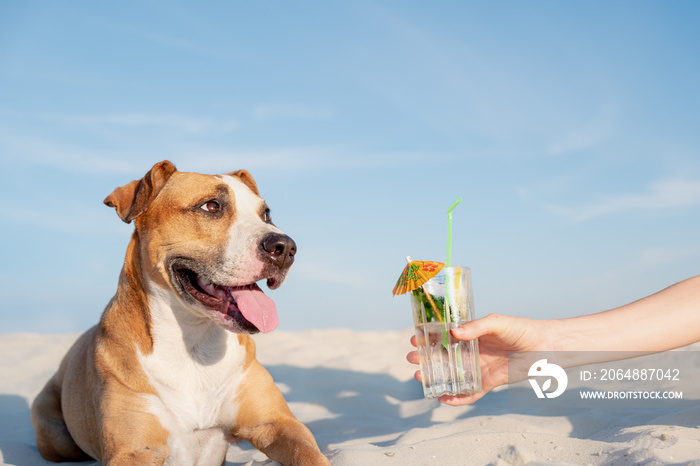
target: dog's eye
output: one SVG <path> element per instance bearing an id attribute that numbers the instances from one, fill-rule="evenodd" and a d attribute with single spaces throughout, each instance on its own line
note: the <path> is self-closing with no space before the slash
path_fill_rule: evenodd
<path id="1" fill-rule="evenodd" d="M 271 218 L 270 209 L 268 208 L 267 207 L 263 213 L 262 217 L 265 223 L 270 223 L 272 222 Z"/>
<path id="2" fill-rule="evenodd" d="M 218 213 L 221 209 L 219 202 L 214 200 L 211 200 L 199 207 L 203 210 L 210 213 Z"/>

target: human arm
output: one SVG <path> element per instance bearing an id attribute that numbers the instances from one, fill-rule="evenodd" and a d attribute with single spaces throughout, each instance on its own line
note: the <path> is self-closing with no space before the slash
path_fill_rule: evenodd
<path id="1" fill-rule="evenodd" d="M 604 361 L 595 358 L 606 356 L 609 360 L 625 358 L 624 354 L 612 352 L 634 351 L 657 352 L 684 346 L 700 340 L 700 275 L 673 285 L 657 293 L 629 304 L 605 312 L 564 319 L 538 320 L 492 314 L 470 322 L 452 330 L 455 339 L 467 341 L 479 338 L 483 393 L 467 396 L 443 396 L 438 399 L 445 404 L 458 405 L 473 403 L 495 387 L 508 383 L 508 353 L 522 351 L 551 351 L 582 352 L 578 359 L 567 361 L 570 366 Z M 406 357 L 411 363 L 418 364 L 418 353 L 414 350 Z M 420 381 L 420 370 L 415 376 Z M 411 340 L 415 347 L 415 337 Z"/>
<path id="2" fill-rule="evenodd" d="M 700 275 L 682 281 L 649 296 L 617 308 L 595 314 L 551 321 L 554 334 L 549 349 L 559 351 L 637 351 L 660 352 L 691 344 L 700 340 Z"/>

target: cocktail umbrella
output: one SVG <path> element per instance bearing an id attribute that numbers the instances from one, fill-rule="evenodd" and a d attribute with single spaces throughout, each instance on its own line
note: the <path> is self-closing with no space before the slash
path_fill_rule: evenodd
<path id="1" fill-rule="evenodd" d="M 393 295 L 398 295 L 413 291 L 422 287 L 425 283 L 436 275 L 444 267 L 444 263 L 432 261 L 413 261 L 408 255 L 406 259 L 408 263 L 398 280 L 393 290 Z M 438 309 L 430 293 L 423 293 L 432 308 L 436 317 L 439 321 L 443 321 L 443 314 Z"/>
<path id="2" fill-rule="evenodd" d="M 417 289 L 436 275 L 445 265 L 444 263 L 432 261 L 413 261 L 409 256 L 406 259 L 408 263 L 404 269 L 393 290 L 393 295 L 400 295 Z"/>

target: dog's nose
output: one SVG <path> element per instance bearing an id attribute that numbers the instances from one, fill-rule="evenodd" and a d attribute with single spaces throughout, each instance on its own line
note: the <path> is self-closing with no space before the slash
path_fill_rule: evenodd
<path id="1" fill-rule="evenodd" d="M 293 262 L 297 250 L 295 242 L 287 235 L 276 233 L 270 233 L 263 238 L 260 244 L 260 246 L 264 254 L 271 262 L 279 267 L 289 267 Z"/>

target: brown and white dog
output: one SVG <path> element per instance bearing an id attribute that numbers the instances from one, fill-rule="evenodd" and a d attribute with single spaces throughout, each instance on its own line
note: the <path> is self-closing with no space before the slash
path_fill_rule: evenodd
<path id="1" fill-rule="evenodd" d="M 60 461 L 94 458 L 107 465 L 222 465 L 230 442 L 243 438 L 274 460 L 286 465 L 329 465 L 308 429 L 294 417 L 268 372 L 255 360 L 255 346 L 248 334 L 271 331 L 278 325 L 275 305 L 255 283 L 265 278 L 270 289 L 280 287 L 297 251 L 295 243 L 272 224 L 267 204 L 259 197 L 256 183 L 245 170 L 218 176 L 179 172 L 168 160 L 155 165 L 142 179 L 116 189 L 105 201 L 127 223 L 134 221 L 135 229 L 127 251 L 116 294 L 106 308 L 99 323 L 80 337 L 64 358 L 58 370 L 33 403 L 31 415 L 39 451 L 47 460 Z"/>

